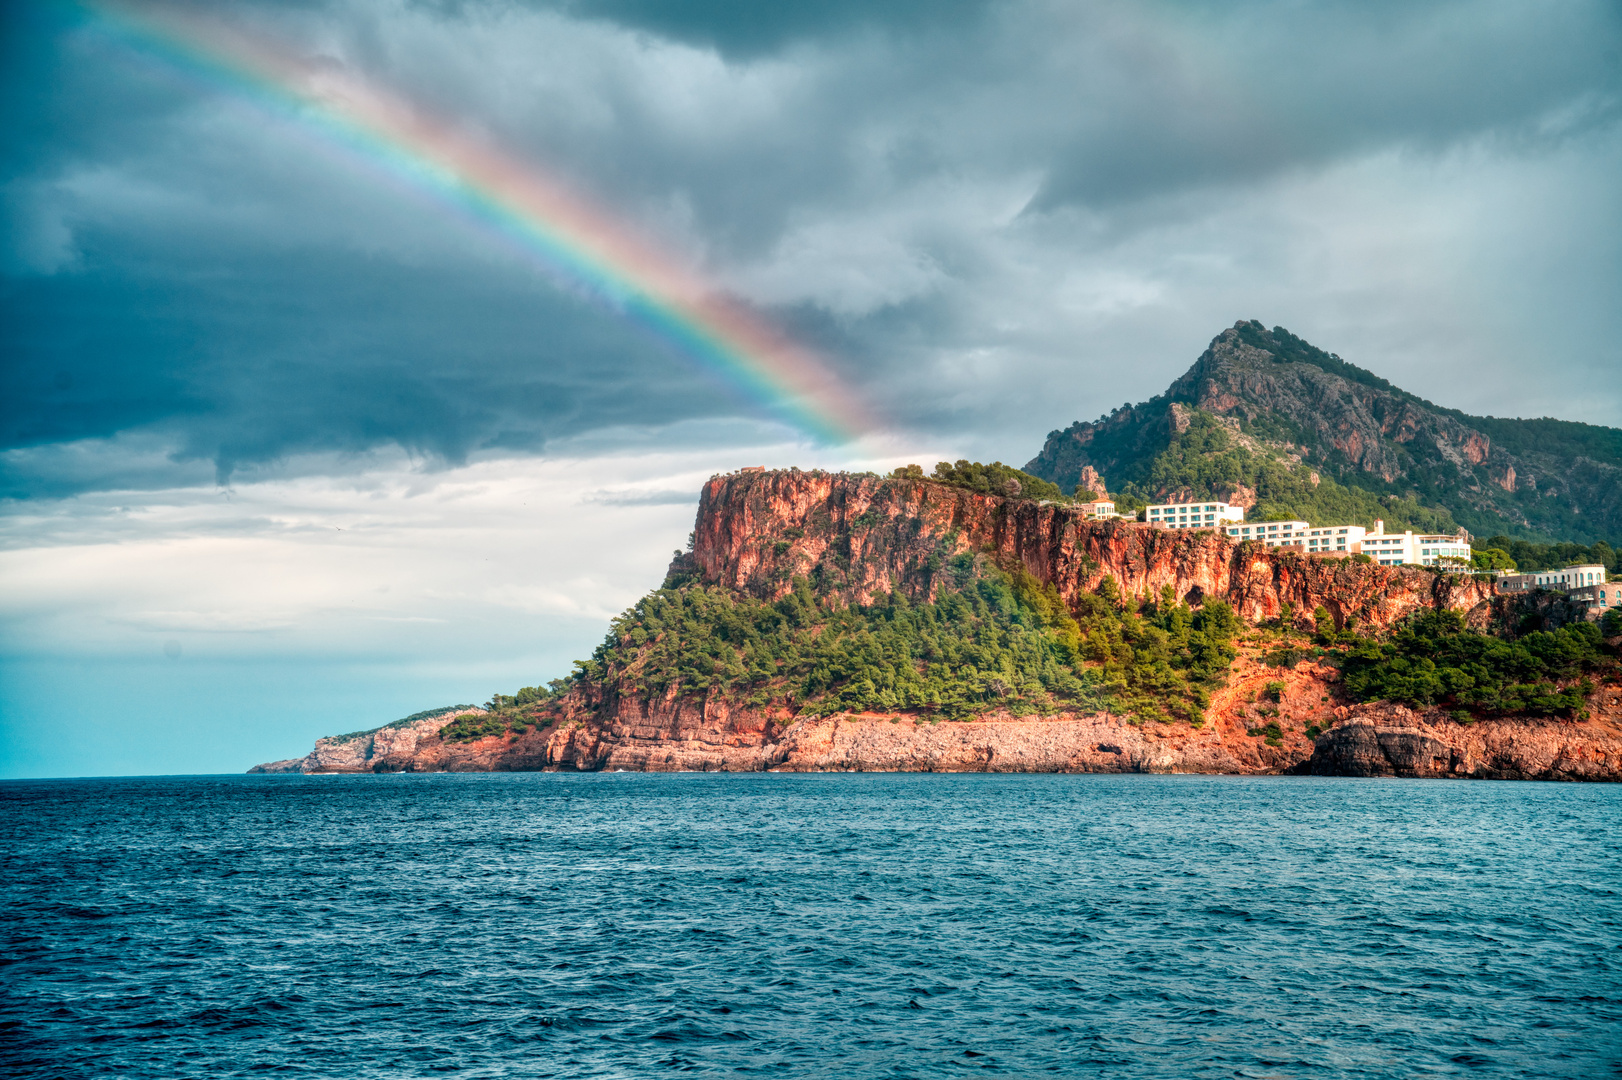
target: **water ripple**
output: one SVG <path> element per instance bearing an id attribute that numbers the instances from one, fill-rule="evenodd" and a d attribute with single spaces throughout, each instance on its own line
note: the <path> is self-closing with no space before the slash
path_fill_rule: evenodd
<path id="1" fill-rule="evenodd" d="M 211 1077 L 271 1073 L 293 1077 L 622 1077 L 664 1072 L 783 1077 L 928 1077 L 958 1074 L 1168 1077 L 1610 1076 L 1622 1056 L 1622 856 L 1615 841 L 1622 787 L 1205 777 L 636 775 L 507 774 L 462 776 L 218 777 L 0 783 L 6 841 L 0 860 L 0 1068 L 16 1077 Z"/>

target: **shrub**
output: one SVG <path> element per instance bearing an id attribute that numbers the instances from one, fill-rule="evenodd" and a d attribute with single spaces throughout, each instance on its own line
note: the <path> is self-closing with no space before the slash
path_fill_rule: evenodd
<path id="1" fill-rule="evenodd" d="M 1247 729 L 1247 735 L 1254 737 L 1259 736 L 1263 737 L 1266 745 L 1273 746 L 1282 746 L 1283 730 L 1277 721 L 1270 721 L 1266 726 Z"/>
<path id="2" fill-rule="evenodd" d="M 983 493 L 1068 503 L 1073 501 L 1057 485 L 997 461 L 987 465 L 961 459 L 954 463 L 938 462 L 931 477 L 936 481 Z"/>
<path id="3" fill-rule="evenodd" d="M 1363 640 L 1348 653 L 1344 666 L 1345 690 L 1360 700 L 1389 700 L 1412 705 L 1448 704 L 1455 708 L 1485 712 L 1567 716 L 1582 707 L 1587 692 L 1582 684 L 1570 684 L 1584 674 L 1616 669 L 1616 661 L 1602 653 L 1601 630 L 1587 621 L 1551 631 L 1533 631 L 1513 641 L 1469 630 L 1458 612 L 1424 610 L 1400 625 L 1385 643 Z"/>
<path id="4" fill-rule="evenodd" d="M 454 742 L 472 741 L 490 736 L 503 734 L 509 727 L 509 718 L 501 713 L 490 712 L 481 714 L 465 714 L 457 717 L 440 729 L 440 736 L 447 741 Z"/>

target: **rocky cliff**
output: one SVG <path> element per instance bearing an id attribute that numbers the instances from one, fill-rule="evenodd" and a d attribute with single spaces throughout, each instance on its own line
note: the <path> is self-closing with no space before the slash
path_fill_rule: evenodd
<path id="1" fill-rule="evenodd" d="M 1145 477 L 1149 462 L 1167 446 L 1177 427 L 1176 406 L 1197 408 L 1232 421 L 1278 445 L 1323 474 L 1376 493 L 1408 495 L 1446 511 L 1477 534 L 1525 531 L 1553 540 L 1599 541 L 1622 537 L 1622 431 L 1556 420 L 1513 420 L 1471 416 L 1427 402 L 1278 328 L 1268 331 L 1256 322 L 1241 322 L 1217 336 L 1189 370 L 1156 399 L 1051 433 L 1039 454 L 1025 469 L 1068 490 L 1092 469 L 1116 486 Z"/>
<path id="2" fill-rule="evenodd" d="M 1622 704 L 1609 689 L 1598 697 L 1592 717 L 1579 721 L 1459 723 L 1442 716 L 1350 703 L 1340 694 L 1336 669 L 1307 659 L 1283 670 L 1261 662 L 1269 639 L 1259 633 L 1246 643 L 1201 726 L 1134 720 L 1104 712 L 1016 717 L 994 709 L 966 723 L 901 714 L 802 715 L 781 701 L 763 703 L 723 691 L 647 693 L 617 682 L 580 682 L 535 714 L 534 726 L 460 741 L 442 732 L 453 711 L 357 736 L 322 740 L 308 757 L 259 767 L 266 771 L 465 771 L 546 769 L 1178 772 L 1486 776 L 1564 779 L 1622 779 Z M 1252 625 L 1292 613 L 1303 628 L 1321 606 L 1342 626 L 1383 627 L 1420 608 L 1460 609 L 1482 624 L 1506 614 L 1491 584 L 1423 571 L 1321 559 L 1238 544 L 1212 532 L 1171 532 L 1124 522 L 1090 522 L 1066 506 L 982 494 L 933 482 L 788 470 L 716 476 L 703 490 L 692 551 L 671 564 L 669 585 L 698 581 L 769 600 L 788 595 L 796 578 L 809 578 L 835 603 L 866 604 L 894 590 L 925 601 L 940 592 L 950 560 L 970 552 L 1007 566 L 1022 566 L 1073 605 L 1110 576 L 1127 596 L 1157 596 L 1165 586 L 1195 606 L 1222 597 Z"/>
<path id="3" fill-rule="evenodd" d="M 862 604 L 897 588 L 917 599 L 932 597 L 942 579 L 939 570 L 954 554 L 984 551 L 1004 565 L 1020 564 L 1072 603 L 1111 576 L 1127 596 L 1152 597 L 1169 585 L 1176 596 L 1196 605 L 1206 597 L 1225 598 L 1245 621 L 1278 619 L 1288 604 L 1299 626 L 1310 627 L 1314 608 L 1325 607 L 1338 623 L 1384 627 L 1419 607 L 1475 610 L 1492 598 L 1492 584 L 1418 569 L 1352 563 L 1234 543 L 1214 531 L 1171 531 L 1123 521 L 1088 521 L 1081 512 L 1063 505 L 981 494 L 925 480 L 901 480 L 792 471 L 735 474 L 710 480 L 702 492 L 692 555 L 677 560 L 671 571 L 771 600 L 787 593 L 794 576 L 807 576 L 845 603 Z"/>

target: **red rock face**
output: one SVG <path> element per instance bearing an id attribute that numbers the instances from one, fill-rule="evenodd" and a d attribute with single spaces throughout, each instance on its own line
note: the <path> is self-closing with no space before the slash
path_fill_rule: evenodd
<path id="1" fill-rule="evenodd" d="M 1170 531 L 1128 522 L 1091 522 L 1067 507 L 981 494 L 932 482 L 792 471 L 717 476 L 706 485 L 701 498 L 693 556 L 704 580 L 772 600 L 789 592 L 794 576 L 811 576 L 845 603 L 866 604 L 884 593 L 901 588 L 915 599 L 934 596 L 950 558 L 965 553 L 986 553 L 1003 565 L 1022 565 L 1041 581 L 1053 583 L 1072 606 L 1081 593 L 1095 590 L 1107 575 L 1129 596 L 1157 596 L 1165 585 L 1196 606 L 1206 597 L 1225 598 L 1243 618 L 1253 622 L 1277 618 L 1287 604 L 1293 605 L 1296 623 L 1310 627 L 1314 609 L 1322 605 L 1342 627 L 1348 621 L 1384 627 L 1420 607 L 1469 610 L 1491 600 L 1495 586 L 1456 576 L 1285 553 L 1233 541 L 1213 531 Z"/>

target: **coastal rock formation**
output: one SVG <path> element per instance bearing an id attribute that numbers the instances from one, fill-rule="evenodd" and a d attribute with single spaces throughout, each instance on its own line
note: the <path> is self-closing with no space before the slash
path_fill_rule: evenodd
<path id="1" fill-rule="evenodd" d="M 691 699 L 571 693 L 557 722 L 544 728 L 464 742 L 446 742 L 426 720 L 367 754 L 367 739 L 328 740 L 307 758 L 258 767 L 255 771 L 323 772 L 628 771 L 871 771 L 1270 774 L 1293 773 L 1324 776 L 1622 781 L 1622 688 L 1604 688 L 1595 696 L 1589 717 L 1579 720 L 1498 719 L 1462 724 L 1438 710 L 1417 711 L 1387 703 L 1338 705 L 1335 669 L 1306 660 L 1287 670 L 1267 667 L 1251 651 L 1236 664 L 1229 685 L 1215 696 L 1205 726 L 1133 722 L 1108 714 L 1022 718 L 994 714 L 969 722 L 931 722 L 910 716 L 862 715 L 796 719 L 783 710 L 751 708 L 717 693 Z"/>
<path id="2" fill-rule="evenodd" d="M 262 764 L 248 770 L 252 773 L 358 773 L 390 770 L 378 768 L 381 762 L 411 760 L 430 743 L 439 743 L 439 731 L 456 716 L 485 711 L 474 707 L 456 707 L 426 715 L 419 715 L 374 730 L 318 739 L 313 750 L 306 757 Z"/>
<path id="3" fill-rule="evenodd" d="M 612 685 L 577 685 L 560 701 L 545 726 L 465 741 L 447 741 L 439 731 L 466 707 L 413 718 L 376 731 L 320 740 L 308 757 L 259 766 L 256 771 L 343 772 L 537 770 L 1199 772 L 1622 780 L 1622 703 L 1610 689 L 1596 696 L 1593 716 L 1583 721 L 1492 720 L 1470 725 L 1393 706 L 1345 704 L 1334 667 L 1306 660 L 1286 670 L 1264 664 L 1254 644 L 1243 648 L 1201 726 L 1140 722 L 1106 714 L 1015 717 L 994 712 L 967 722 L 937 722 L 911 715 L 797 716 L 781 705 L 753 706 L 719 692 L 649 697 Z M 1216 532 L 1172 532 L 1130 522 L 1091 522 L 1066 506 L 982 494 L 933 482 L 789 470 L 716 476 L 703 488 L 693 550 L 671 564 L 671 582 L 698 580 L 770 599 L 786 595 L 795 576 L 811 577 L 824 595 L 859 605 L 898 588 L 918 599 L 934 596 L 946 561 L 965 553 L 986 554 L 1005 566 L 1021 565 L 1070 601 L 1112 576 L 1126 595 L 1156 595 L 1167 586 L 1194 605 L 1221 596 L 1252 624 L 1290 613 L 1303 628 L 1321 606 L 1342 626 L 1384 627 L 1419 608 L 1456 608 L 1482 627 L 1511 618 L 1558 622 L 1560 612 L 1523 609 L 1522 598 L 1498 597 L 1491 583 L 1423 570 L 1311 557 L 1233 542 Z"/>
<path id="4" fill-rule="evenodd" d="M 1485 720 L 1464 725 L 1435 710 L 1420 712 L 1384 703 L 1357 706 L 1347 711 L 1348 719 L 1320 737 L 1305 770 L 1315 775 L 1376 777 L 1610 781 L 1622 780 L 1622 726 L 1614 697 L 1587 721 L 1517 719 Z"/>

